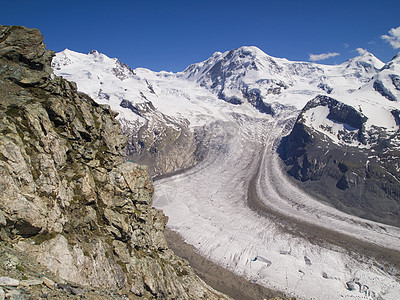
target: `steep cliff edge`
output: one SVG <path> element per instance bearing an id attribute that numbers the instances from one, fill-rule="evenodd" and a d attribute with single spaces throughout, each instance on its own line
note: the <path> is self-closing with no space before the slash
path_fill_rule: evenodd
<path id="1" fill-rule="evenodd" d="M 168 249 L 163 232 L 167 219 L 161 211 L 151 208 L 153 189 L 146 167 L 126 162 L 123 157 L 126 141 L 112 111 L 108 106 L 96 104 L 91 98 L 77 91 L 76 85 L 52 74 L 50 62 L 54 52 L 45 49 L 42 36 L 38 30 L 21 27 L 0 26 L 0 190 L 0 247 L 12 247 L 15 251 L 31 258 L 65 281 L 115 291 L 133 299 L 138 297 L 172 299 L 218 299 L 226 297 L 213 290 L 197 277 L 185 261 L 177 257 Z"/>
<path id="2" fill-rule="evenodd" d="M 328 203 L 345 212 L 368 219 L 400 227 L 400 175 L 398 166 L 399 162 L 399 129 L 391 131 L 376 126 L 366 129 L 366 123 L 368 119 L 362 112 L 333 98 L 320 95 L 309 101 L 298 117 L 291 132 L 282 142 L 280 146 L 280 154 L 287 166 L 288 174 L 297 179 L 300 186 L 317 195 Z M 397 116 L 397 110 L 392 110 L 394 120 Z"/>

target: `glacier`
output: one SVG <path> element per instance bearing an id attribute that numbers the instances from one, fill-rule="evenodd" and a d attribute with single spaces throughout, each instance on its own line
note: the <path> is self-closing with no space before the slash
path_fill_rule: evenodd
<path id="1" fill-rule="evenodd" d="M 397 58 L 386 65 L 370 53 L 365 53 L 340 65 L 329 66 L 305 62 L 294 62 L 269 56 L 256 47 L 242 47 L 225 53 L 217 52 L 207 60 L 190 66 L 180 73 L 156 72 L 141 68 L 133 70 L 118 61 L 96 51 L 86 54 L 65 50 L 57 54 L 53 61 L 54 73 L 77 83 L 79 90 L 88 94 L 101 104 L 106 104 L 119 113 L 118 118 L 123 125 L 137 130 L 151 121 L 145 113 L 138 114 L 121 103 L 126 101 L 137 107 L 147 102 L 154 106 L 154 114 L 163 114 L 180 124 L 186 122 L 190 130 L 202 132 L 199 148 L 202 159 L 192 167 L 181 172 L 155 181 L 154 206 L 162 209 L 169 218 L 168 227 L 177 232 L 203 256 L 233 272 L 262 285 L 285 292 L 300 299 L 398 299 L 400 292 L 397 268 L 388 261 L 379 259 L 384 254 L 398 259 L 400 246 L 400 228 L 367 220 L 341 212 L 300 189 L 286 174 L 276 150 L 282 137 L 288 134 L 301 110 L 309 100 L 319 95 L 328 95 L 361 111 L 367 118 L 366 129 L 376 126 L 392 133 L 399 129 L 391 110 L 400 109 L 399 101 L 391 101 L 374 87 L 374 82 L 381 82 L 394 96 L 398 96 L 393 74 L 398 74 Z M 336 143 L 340 143 L 335 134 L 344 128 L 355 130 L 344 124 L 332 124 L 326 109 L 320 106 L 307 113 L 307 124 Z M 334 131 L 327 132 L 326 128 L 334 126 Z M 357 142 L 352 147 L 361 147 Z"/>

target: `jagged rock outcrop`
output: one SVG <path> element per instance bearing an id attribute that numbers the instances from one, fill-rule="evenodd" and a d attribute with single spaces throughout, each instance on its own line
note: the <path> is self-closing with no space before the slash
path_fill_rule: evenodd
<path id="1" fill-rule="evenodd" d="M 379 128 L 365 129 L 366 118 L 363 114 L 352 107 L 327 96 L 319 96 L 307 103 L 296 121 L 290 134 L 284 138 L 279 148 L 280 154 L 287 166 L 288 174 L 299 180 L 299 184 L 307 190 L 311 191 L 340 210 L 366 218 L 393 225 L 400 226 L 400 175 L 398 166 L 399 160 L 398 143 L 399 131 L 389 134 Z M 393 110 L 392 115 L 397 121 L 398 115 L 397 110 Z M 340 125 L 342 129 L 337 131 L 331 128 L 330 123 L 333 127 Z M 326 114 L 323 122 L 317 121 Z"/>
<path id="2" fill-rule="evenodd" d="M 115 291 L 133 299 L 140 297 L 164 299 L 217 299 L 225 297 L 210 288 L 196 276 L 186 262 L 173 254 L 168 248 L 163 233 L 167 219 L 161 211 L 151 207 L 154 188 L 148 174 L 147 167 L 127 162 L 123 159 L 127 139 L 123 135 L 114 113 L 107 105 L 99 105 L 86 95 L 77 91 L 76 85 L 52 74 L 50 64 L 53 52 L 44 49 L 43 38 L 38 30 L 12 26 L 0 26 L 0 190 L 0 231 L 1 243 L 11 245 L 18 251 L 32 258 L 64 280 L 85 286 L 104 288 Z"/>
<path id="3" fill-rule="evenodd" d="M 393 95 L 390 90 L 388 90 L 385 86 L 382 81 L 379 80 L 375 80 L 373 84 L 373 88 L 383 96 L 389 100 L 392 101 L 397 101 L 397 100 L 396 96 Z"/>
<path id="4" fill-rule="evenodd" d="M 273 111 L 271 107 L 271 105 L 267 104 L 264 102 L 259 89 L 253 89 L 249 91 L 248 87 L 243 93 L 243 97 L 259 111 L 262 113 L 265 113 L 273 115 Z"/>

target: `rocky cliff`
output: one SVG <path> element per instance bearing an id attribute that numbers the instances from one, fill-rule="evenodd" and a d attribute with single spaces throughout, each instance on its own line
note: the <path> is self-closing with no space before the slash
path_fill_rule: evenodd
<path id="1" fill-rule="evenodd" d="M 29 260 L 47 270 L 57 286 L 66 287 L 79 283 L 81 287 L 81 296 L 89 288 L 108 290 L 104 299 L 116 296 L 124 298 L 201 299 L 217 299 L 225 297 L 210 288 L 196 276 L 186 262 L 173 254 L 168 248 L 163 233 L 167 219 L 161 211 L 152 208 L 153 185 L 148 175 L 147 167 L 127 162 L 123 158 L 126 142 L 113 112 L 108 106 L 97 104 L 86 95 L 78 92 L 75 84 L 53 75 L 49 64 L 54 52 L 45 49 L 42 36 L 38 30 L 21 27 L 0 26 L 0 190 L 0 232 L 2 249 L 13 249 L 14 255 L 25 261 Z M 31 279 L 32 273 L 23 274 L 21 266 L 13 276 L 28 277 L 16 279 Z M 11 265 L 9 272 L 18 267 Z M 102 298 L 100 294 L 93 298 Z"/>
<path id="2" fill-rule="evenodd" d="M 399 131 L 388 132 L 376 126 L 366 131 L 365 124 L 368 118 L 361 112 L 352 107 L 327 96 L 320 95 L 308 102 L 301 112 L 291 132 L 282 142 L 280 146 L 280 153 L 286 164 L 288 173 L 299 180 L 298 184 L 317 195 L 340 210 L 365 218 L 400 227 L 400 196 L 399 149 L 398 145 Z M 321 109 L 326 111 L 326 118 L 329 122 L 320 125 L 317 120 Z M 397 111 L 392 111 L 393 116 L 397 118 Z M 334 129 L 340 126 L 340 130 Z M 326 134 L 322 133 L 322 128 Z"/>

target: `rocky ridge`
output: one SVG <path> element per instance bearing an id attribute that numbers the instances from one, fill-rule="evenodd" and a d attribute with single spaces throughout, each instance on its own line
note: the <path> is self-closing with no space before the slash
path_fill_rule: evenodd
<path id="1" fill-rule="evenodd" d="M 308 102 L 301 112 L 288 136 L 284 138 L 280 146 L 280 154 L 287 166 L 288 173 L 298 180 L 302 187 L 312 191 L 327 202 L 339 209 L 361 217 L 396 226 L 400 226 L 400 175 L 398 166 L 399 160 L 398 144 L 399 138 L 399 130 L 391 132 L 377 127 L 366 129 L 365 125 L 368 119 L 364 114 L 353 107 L 345 104 L 330 97 L 321 95 Z M 325 111 L 327 122 L 320 124 L 316 120 L 321 111 Z M 398 115 L 392 110 L 393 119 Z"/>
<path id="2" fill-rule="evenodd" d="M 87 288 L 108 290 L 104 297 L 117 294 L 127 298 L 200 299 L 220 299 L 226 297 L 210 288 L 194 274 L 187 262 L 177 257 L 168 248 L 163 233 L 167 219 L 161 211 L 151 208 L 154 189 L 146 167 L 125 161 L 123 156 L 127 141 L 115 118 L 116 114 L 106 105 L 99 105 L 86 95 L 77 91 L 76 85 L 52 74 L 50 63 L 54 52 L 45 49 L 42 36 L 38 30 L 15 26 L 0 26 L 0 122 L 1 126 L 0 151 L 0 187 L 2 191 L 0 198 L 0 231 L 2 249 L 13 248 L 16 256 L 27 257 L 47 270 L 52 281 L 69 291 L 74 287 L 84 293 L 93 291 Z M 19 272 L 17 280 L 34 279 Z"/>

